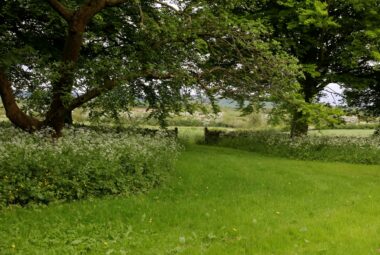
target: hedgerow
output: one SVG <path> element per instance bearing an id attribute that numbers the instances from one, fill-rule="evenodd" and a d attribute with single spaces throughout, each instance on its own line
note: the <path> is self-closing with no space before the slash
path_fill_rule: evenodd
<path id="1" fill-rule="evenodd" d="M 307 160 L 332 161 L 367 164 L 380 164 L 380 136 L 367 137 L 317 136 L 307 136 L 291 139 L 287 133 L 273 132 L 263 132 L 239 131 L 235 132 L 221 133 L 213 143 L 215 145 L 247 150 L 273 156 L 285 157 L 287 158 Z"/>
<path id="2" fill-rule="evenodd" d="M 158 133 L 154 136 L 143 136 L 138 134 L 110 132 L 104 133 L 92 131 L 85 129 L 77 129 L 67 130 L 63 138 L 54 141 L 46 132 L 27 134 L 10 127 L 2 127 L 0 138 L 0 207 L 15 204 L 25 205 L 29 203 L 40 203 L 47 204 L 54 201 L 68 201 L 108 195 L 124 195 L 136 192 L 143 192 L 159 184 L 167 172 L 171 170 L 179 152 L 179 146 L 174 139 Z"/>

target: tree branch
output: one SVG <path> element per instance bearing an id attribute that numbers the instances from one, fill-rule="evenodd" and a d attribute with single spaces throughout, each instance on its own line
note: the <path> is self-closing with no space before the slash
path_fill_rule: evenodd
<path id="1" fill-rule="evenodd" d="M 94 88 L 81 95 L 75 98 L 68 107 L 68 110 L 73 110 L 79 107 L 93 99 L 101 95 L 106 92 L 112 90 L 115 86 L 116 88 L 117 83 L 113 80 L 107 79 L 109 80 L 106 80 L 103 87 L 100 87 Z"/>
<path id="2" fill-rule="evenodd" d="M 127 2 L 128 1 L 130 0 L 106 0 L 106 5 L 109 6 L 114 6 L 122 4 Z"/>
<path id="3" fill-rule="evenodd" d="M 60 15 L 61 16 L 67 21 L 69 21 L 73 15 L 74 13 L 75 12 L 71 10 L 66 7 L 61 3 L 57 0 L 48 0 L 49 3 L 55 11 L 57 11 Z"/>
<path id="4" fill-rule="evenodd" d="M 148 72 L 142 77 L 148 79 L 165 80 L 171 79 L 175 77 L 174 75 L 170 73 L 165 73 L 161 74 L 150 72 Z"/>
<path id="5" fill-rule="evenodd" d="M 147 79 L 161 79 L 163 80 L 170 79 L 174 78 L 174 75 L 169 73 L 161 74 L 159 74 L 151 72 L 144 72 L 144 74 L 142 75 L 137 73 L 131 74 L 129 77 L 128 75 L 117 80 L 111 79 L 106 79 L 103 86 L 94 88 L 79 96 L 74 99 L 67 108 L 69 110 L 74 110 L 74 109 L 79 107 L 93 99 L 115 88 L 121 82 L 125 82 L 133 80 L 139 78 L 139 77 Z"/>
<path id="6" fill-rule="evenodd" d="M 0 68 L 0 94 L 4 108 L 5 108 L 6 115 L 11 122 L 17 127 L 30 132 L 34 131 L 42 127 L 42 123 L 41 121 L 26 114 L 18 107 L 15 97 L 13 93 L 11 83 L 8 79 L 4 71 Z"/>

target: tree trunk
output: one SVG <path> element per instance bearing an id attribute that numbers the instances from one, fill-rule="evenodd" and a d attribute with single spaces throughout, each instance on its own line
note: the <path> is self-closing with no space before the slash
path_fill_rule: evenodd
<path id="1" fill-rule="evenodd" d="M 307 120 L 302 111 L 296 111 L 293 115 L 291 126 L 291 137 L 293 138 L 297 137 L 306 136 L 308 133 L 308 124 Z"/>
<path id="2" fill-rule="evenodd" d="M 60 79 L 53 84 L 52 95 L 53 99 L 45 119 L 44 124 L 51 127 L 55 130 L 55 136 L 59 137 L 63 128 L 68 115 L 71 115 L 70 103 L 64 101 L 64 98 L 70 97 L 75 77 L 75 69 L 80 55 L 80 51 L 83 43 L 83 37 L 87 24 L 94 15 L 106 7 L 107 3 L 111 3 L 117 4 L 125 1 L 114 1 L 108 2 L 104 0 L 98 0 L 96 1 L 87 1 L 75 12 L 67 19 L 69 25 L 68 34 L 65 43 L 62 62 Z"/>
<path id="3" fill-rule="evenodd" d="M 51 127 L 56 131 L 54 136 L 59 137 L 66 122 L 72 123 L 71 113 L 73 109 L 102 93 L 113 88 L 115 82 L 107 81 L 105 89 L 95 89 L 73 100 L 69 101 L 65 99 L 70 97 L 75 78 L 75 69 L 80 55 L 80 51 L 83 43 L 83 36 L 86 26 L 95 14 L 107 7 L 114 6 L 125 3 L 127 0 L 99 0 L 85 1 L 83 5 L 75 11 L 67 8 L 61 3 L 55 0 L 48 1 L 54 9 L 68 22 L 68 33 L 66 38 L 62 56 L 62 63 L 60 73 L 60 78 L 52 84 L 52 101 L 43 121 L 41 121 L 25 114 L 17 105 L 12 89 L 11 83 L 7 78 L 4 70 L 0 69 L 0 94 L 7 116 L 14 125 L 26 131 L 32 132 L 45 126 Z"/>
<path id="4" fill-rule="evenodd" d="M 64 123 L 69 126 L 72 126 L 73 124 L 73 122 L 72 111 L 68 111 L 65 116 Z"/>
<path id="5" fill-rule="evenodd" d="M 5 72 L 0 68 L 0 95 L 5 109 L 6 115 L 11 122 L 16 126 L 26 131 L 31 132 L 41 128 L 42 122 L 37 119 L 27 115 L 17 106 L 16 100 L 13 93 L 11 83 L 7 78 Z"/>
<path id="6" fill-rule="evenodd" d="M 42 122 L 23 113 L 17 105 L 16 100 L 13 94 L 12 87 L 6 76 L 4 71 L 0 69 L 0 92 L 7 116 L 14 125 L 24 130 L 31 132 L 45 126 L 53 128 L 55 132 L 54 136 L 59 137 L 66 121 L 68 116 L 71 117 L 71 114 L 72 109 L 69 109 L 68 103 L 64 101 L 71 93 L 72 88 L 74 81 L 74 77 L 75 67 L 79 57 L 81 48 L 83 41 L 83 34 L 89 17 L 83 14 L 83 11 L 86 15 L 88 11 L 85 7 L 73 15 L 69 22 L 69 29 L 63 52 L 60 78 L 55 82 L 53 83 L 52 94 L 52 101 L 48 111 L 47 111 L 44 122 Z M 72 122 L 70 117 L 68 121 Z"/>
<path id="7" fill-rule="evenodd" d="M 53 128 L 55 132 L 54 137 L 61 137 L 62 135 L 62 129 L 64 128 L 65 122 L 65 117 L 67 113 L 67 112 L 63 105 L 58 105 L 51 107 L 46 118 L 43 125 Z"/>
<path id="8" fill-rule="evenodd" d="M 292 138 L 296 137 L 305 136 L 308 134 L 309 125 L 308 123 L 307 116 L 301 111 L 296 110 L 293 114 L 291 125 L 291 136 Z M 309 75 L 310 74 L 305 74 L 305 79 L 301 81 L 300 81 L 302 88 L 301 94 L 302 94 L 306 103 L 311 103 L 313 99 L 318 93 L 318 81 L 314 78 Z"/>

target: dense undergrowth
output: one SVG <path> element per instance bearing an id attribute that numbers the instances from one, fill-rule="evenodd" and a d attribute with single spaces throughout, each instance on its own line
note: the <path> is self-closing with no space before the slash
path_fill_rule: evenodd
<path id="1" fill-rule="evenodd" d="M 154 136 L 143 136 L 138 134 L 121 132 L 106 132 L 92 131 L 85 128 L 66 130 L 64 137 L 57 140 L 52 140 L 51 136 L 43 132 L 28 134 L 10 127 L 1 126 L 0 147 L 0 208 L 11 204 L 46 203 L 63 200 L 67 201 L 109 195 L 127 194 L 137 192 L 142 192 L 151 188 L 160 183 L 167 172 L 172 168 L 180 147 L 175 140 L 158 133 Z"/>
<path id="2" fill-rule="evenodd" d="M 222 133 L 215 144 L 221 146 L 247 150 L 263 154 L 289 158 L 294 159 L 309 160 L 332 161 L 367 164 L 380 164 L 380 136 L 364 137 L 320 136 L 310 136 L 291 139 L 288 134 L 276 132 L 260 132 L 238 131 L 234 132 Z"/>

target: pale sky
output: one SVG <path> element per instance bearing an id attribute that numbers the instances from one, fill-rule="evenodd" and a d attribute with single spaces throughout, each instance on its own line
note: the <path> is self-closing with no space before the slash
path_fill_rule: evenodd
<path id="1" fill-rule="evenodd" d="M 324 103 L 328 103 L 331 105 L 341 105 L 345 103 L 342 103 L 342 101 L 343 97 L 341 96 L 343 93 L 344 89 L 339 85 L 335 83 L 331 83 L 322 91 L 323 95 L 320 99 L 320 102 Z"/>

